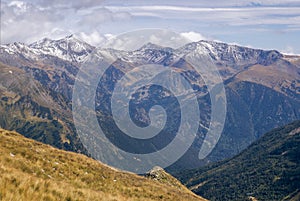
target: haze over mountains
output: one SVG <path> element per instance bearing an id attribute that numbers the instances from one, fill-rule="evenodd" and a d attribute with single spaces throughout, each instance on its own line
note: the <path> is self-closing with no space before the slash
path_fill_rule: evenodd
<path id="1" fill-rule="evenodd" d="M 127 71 L 136 66 L 147 64 L 159 64 L 165 66 L 169 66 L 182 75 L 191 85 L 195 91 L 201 112 L 201 122 L 195 142 L 183 157 L 169 169 L 174 170 L 197 167 L 211 161 L 216 161 L 234 156 L 259 138 L 264 133 L 275 127 L 286 124 L 300 118 L 300 57 L 284 55 L 274 50 L 269 51 L 254 49 L 210 41 L 201 41 L 188 44 L 178 49 L 167 48 L 152 44 L 147 44 L 139 49 L 129 52 L 110 49 L 100 49 L 102 53 L 115 55 L 120 59 L 112 64 L 99 86 L 95 103 L 98 117 L 105 120 L 102 124 L 103 128 L 112 135 L 119 135 L 118 130 L 114 127 L 109 108 L 109 98 L 115 85 Z M 4 115 L 0 117 L 0 127 L 10 130 L 15 130 L 23 135 L 62 149 L 89 154 L 80 141 L 72 120 L 72 88 L 78 71 L 85 59 L 91 54 L 99 54 L 99 49 L 77 39 L 73 35 L 59 40 L 44 39 L 29 45 L 18 43 L 1 45 L 0 52 L 1 70 L 0 79 L 0 110 Z M 184 55 L 192 53 L 213 62 L 217 67 L 224 82 L 225 86 L 227 102 L 227 115 L 224 129 L 221 138 L 212 153 L 204 161 L 199 161 L 198 154 L 209 124 L 211 108 L 209 94 L 201 77 L 186 61 Z M 165 108 L 169 108 L 169 115 L 177 118 L 178 107 L 173 102 L 172 94 L 165 92 L 163 96 L 155 92 L 162 89 L 154 88 L 155 93 L 146 95 L 143 91 L 149 91 L 150 85 L 143 89 L 138 89 L 132 102 L 133 106 L 131 111 L 134 122 L 139 125 L 144 126 L 149 124 L 149 116 L 146 111 L 153 103 L 153 98 Z M 156 150 L 169 143 L 173 138 L 171 130 L 167 138 L 153 141 L 153 146 L 139 146 L 137 141 L 126 142 L 116 137 L 114 143 L 127 147 L 136 147 L 135 152 Z M 169 128 L 176 128 L 176 118 L 170 122 Z M 177 55 L 181 55 L 181 59 L 177 60 Z"/>

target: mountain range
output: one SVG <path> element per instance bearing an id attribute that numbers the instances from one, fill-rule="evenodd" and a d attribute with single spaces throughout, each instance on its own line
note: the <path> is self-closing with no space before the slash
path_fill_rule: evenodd
<path id="1" fill-rule="evenodd" d="M 146 44 L 139 49 L 132 51 L 125 51 L 97 48 L 71 35 L 59 40 L 44 39 L 31 44 L 15 43 L 0 46 L 0 52 L 0 110 L 3 115 L 0 118 L 0 127 L 10 130 L 15 130 L 23 135 L 59 148 L 89 155 L 89 151 L 83 145 L 76 131 L 72 115 L 72 89 L 79 69 L 89 56 L 104 54 L 117 56 L 118 60 L 111 65 L 105 76 L 99 84 L 95 103 L 98 119 L 106 119 L 100 124 L 111 136 L 119 136 L 119 130 L 115 127 L 110 110 L 110 98 L 115 85 L 132 67 L 148 64 L 158 64 L 164 66 L 169 66 L 184 77 L 191 85 L 195 91 L 201 112 L 201 121 L 195 141 L 187 152 L 174 164 L 168 168 L 170 172 L 202 165 L 213 161 L 217 161 L 231 157 L 239 153 L 261 137 L 264 133 L 275 127 L 281 126 L 300 118 L 300 57 L 282 54 L 275 50 L 265 50 L 255 49 L 211 41 L 200 41 L 187 44 L 177 49 L 163 47 L 153 44 Z M 211 116 L 211 105 L 209 93 L 201 77 L 185 59 L 185 55 L 190 54 L 200 55 L 202 59 L 212 61 L 217 68 L 225 86 L 227 105 L 227 111 L 225 125 L 220 139 L 213 151 L 205 160 L 198 160 L 198 154 L 209 126 Z M 178 105 L 173 101 L 174 97 L 168 92 L 157 94 L 162 89 L 155 87 L 152 95 L 143 91 L 150 90 L 150 85 L 142 89 L 137 88 L 130 112 L 134 122 L 139 126 L 149 126 L 150 118 L 147 112 L 151 106 L 158 103 L 167 110 L 174 119 L 170 121 L 166 130 L 167 138 L 152 141 L 151 146 L 145 143 L 142 147 L 138 141 L 125 142 L 123 138 L 115 137 L 114 143 L 121 147 L 129 147 L 138 153 L 142 151 L 149 152 L 159 149 L 169 143 L 173 138 L 174 131 L 169 129 L 177 128 Z M 177 59 L 177 55 L 181 55 L 180 60 Z"/>

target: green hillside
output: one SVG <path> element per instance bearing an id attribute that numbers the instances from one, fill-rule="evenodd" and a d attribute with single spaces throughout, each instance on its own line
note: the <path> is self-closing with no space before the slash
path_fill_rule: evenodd
<path id="1" fill-rule="evenodd" d="M 222 201 L 229 200 L 266 200 L 270 201 L 275 200 L 300 200 L 300 121 L 297 121 L 283 127 L 275 129 L 267 133 L 259 140 L 253 144 L 240 154 L 232 159 L 209 166 L 201 169 L 182 172 L 176 175 L 184 183 L 193 191 L 210 200 L 218 200 Z"/>
<path id="2" fill-rule="evenodd" d="M 24 69 L 6 65 L 0 62 L 0 127 L 9 130 L 14 130 L 26 137 L 48 144 L 61 149 L 87 154 L 77 135 L 72 121 L 71 104 L 62 94 L 56 92 L 34 79 L 33 73 L 28 73 Z M 40 72 L 37 68 L 36 72 Z M 43 77 L 42 80 L 47 79 Z"/>
<path id="3" fill-rule="evenodd" d="M 0 201 L 15 201 L 42 200 L 46 201 L 57 200 L 71 201 L 76 200 L 89 200 L 93 201 L 98 200 L 108 201 L 143 200 L 168 200 L 172 201 L 179 200 L 185 200 L 189 201 L 194 200 L 204 200 L 194 194 L 169 175 L 164 177 L 163 183 L 160 180 L 142 177 L 131 173 L 123 172 L 113 169 L 83 155 L 59 150 L 49 146 L 24 137 L 17 133 L 0 129 Z"/>

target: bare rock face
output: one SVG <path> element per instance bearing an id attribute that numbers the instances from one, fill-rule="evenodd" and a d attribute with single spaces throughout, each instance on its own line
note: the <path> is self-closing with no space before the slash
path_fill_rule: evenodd
<path id="1" fill-rule="evenodd" d="M 160 180 L 165 178 L 166 174 L 166 173 L 163 168 L 159 167 L 160 166 L 156 166 L 154 167 L 150 170 L 150 171 L 145 174 L 146 177 L 156 180 Z"/>
<path id="2" fill-rule="evenodd" d="M 144 175 L 145 177 L 159 182 L 179 189 L 185 189 L 179 181 L 175 178 L 169 174 L 162 168 L 158 166 L 155 166 L 148 172 Z"/>

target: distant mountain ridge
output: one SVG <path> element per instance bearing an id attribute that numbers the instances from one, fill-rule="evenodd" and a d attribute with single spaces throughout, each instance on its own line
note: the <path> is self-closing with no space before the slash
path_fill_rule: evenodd
<path id="1" fill-rule="evenodd" d="M 44 56 L 49 55 L 54 56 L 67 61 L 78 62 L 84 62 L 84 58 L 90 54 L 96 47 L 89 44 L 77 38 L 73 35 L 69 35 L 62 39 L 54 40 L 47 38 L 34 42 L 28 45 L 23 43 L 17 42 L 9 44 L 1 45 L 1 49 L 2 53 L 7 53 L 11 55 L 16 54 L 24 55 L 23 56 L 28 59 L 38 59 L 37 55 L 38 56 Z M 197 50 L 202 54 L 206 54 L 211 56 L 215 60 L 222 60 L 235 62 L 240 61 L 244 61 L 247 59 L 252 59 L 259 56 L 266 57 L 261 59 L 268 59 L 267 57 L 274 60 L 282 57 L 282 54 L 275 50 L 265 50 L 253 49 L 239 46 L 235 45 L 229 45 L 225 43 L 219 42 L 201 40 L 201 41 L 188 44 L 181 47 L 177 49 L 178 52 L 188 52 L 192 50 Z M 151 50 L 160 50 L 166 52 L 175 51 L 177 50 L 168 47 L 164 47 L 151 43 L 146 44 L 136 51 Z"/>
<path id="2" fill-rule="evenodd" d="M 164 66 L 169 66 L 184 77 L 191 85 L 197 94 L 201 115 L 202 122 L 195 142 L 188 151 L 171 169 L 176 170 L 185 168 L 185 164 L 192 164 L 196 167 L 211 161 L 216 161 L 233 156 L 244 149 L 270 129 L 287 123 L 300 118 L 300 56 L 286 56 L 274 50 L 269 51 L 249 48 L 209 41 L 200 41 L 187 44 L 177 49 L 163 47 L 153 44 L 147 44 L 135 51 L 124 51 L 96 48 L 71 35 L 59 40 L 44 39 L 29 45 L 18 43 L 9 44 L 0 46 L 0 59 L 1 63 L 0 86 L 0 111 L 12 111 L 0 119 L 0 126 L 12 130 L 14 129 L 24 135 L 55 146 L 61 148 L 88 154 L 81 144 L 72 120 L 71 105 L 73 85 L 79 69 L 89 55 L 94 54 L 99 56 L 103 53 L 120 58 L 110 66 L 110 70 L 99 85 L 98 98 L 95 104 L 100 116 L 107 120 L 104 124 L 105 129 L 113 135 L 117 134 L 116 129 L 110 127 L 112 117 L 106 112 L 109 109 L 107 99 L 111 94 L 115 83 L 128 71 L 134 66 L 149 64 L 158 64 Z M 184 56 L 191 53 L 212 61 L 217 68 L 224 82 L 227 99 L 227 115 L 224 130 L 219 142 L 209 157 L 204 161 L 197 161 L 199 149 L 208 127 L 210 118 L 210 105 L 209 94 L 201 77 L 190 64 L 186 61 Z M 143 90 L 139 89 L 133 102 L 136 109 L 132 110 L 135 122 L 146 126 L 149 122 L 149 115 L 144 111 L 137 108 L 148 107 L 146 103 L 151 103 L 150 96 L 143 96 Z M 40 130 L 45 122 L 50 122 L 51 133 L 56 133 L 54 137 Z M 27 91 L 23 90 L 25 76 L 36 85 L 29 85 Z M 120 141 L 124 146 L 135 147 L 135 142 L 127 144 Z M 20 113 L 14 114 L 14 108 L 19 108 Z M 158 148 L 167 142 L 157 142 Z M 173 108 L 171 116 L 176 114 L 177 109 Z M 9 79 L 13 80 L 12 84 L 7 85 Z M 170 98 L 167 92 L 163 98 Z M 163 107 L 168 107 L 169 103 L 164 103 Z M 35 100 L 29 103 L 23 100 Z M 62 105 L 54 108 L 53 105 Z M 19 75 L 19 81 L 15 75 Z M 29 93 L 33 90 L 37 93 Z M 44 115 L 44 111 L 50 114 Z"/>
<path id="3" fill-rule="evenodd" d="M 1 49 L 3 50 L 3 53 L 7 53 L 11 55 L 15 54 L 16 55 L 23 55 L 27 59 L 37 60 L 47 55 L 57 57 L 64 60 L 72 62 L 82 62 L 86 56 L 87 56 L 96 48 L 83 41 L 78 39 L 74 35 L 70 35 L 62 39 L 56 40 L 52 40 L 48 38 L 45 38 L 41 40 L 28 45 L 21 43 L 14 43 L 6 45 L 1 45 Z"/>

